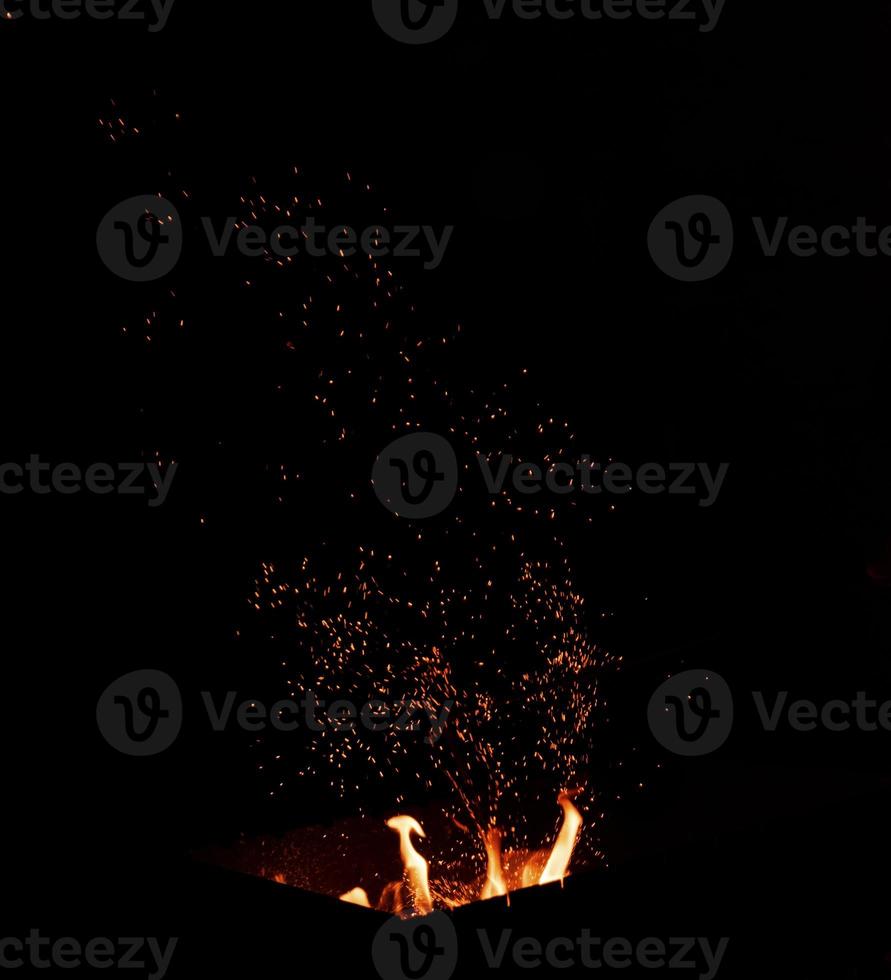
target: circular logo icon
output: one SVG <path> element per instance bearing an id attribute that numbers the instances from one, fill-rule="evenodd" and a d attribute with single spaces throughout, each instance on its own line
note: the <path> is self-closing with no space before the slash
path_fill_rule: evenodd
<path id="1" fill-rule="evenodd" d="M 433 42 L 446 35 L 456 20 L 458 8 L 458 0 L 371 0 L 375 18 L 386 33 L 399 42 L 416 45 Z"/>
<path id="2" fill-rule="evenodd" d="M 666 275 L 684 282 L 698 282 L 707 280 L 719 274 L 729 262 L 733 249 L 734 233 L 732 217 L 724 204 L 714 197 L 696 195 L 677 200 L 660 211 L 651 224 L 648 235 L 649 250 L 655 263 Z"/>
<path id="3" fill-rule="evenodd" d="M 182 251 L 183 235 L 180 218 L 175 206 L 165 199 L 149 195 L 142 195 L 124 201 L 109 211 L 100 224 L 97 233 L 97 246 L 100 257 L 109 269 L 119 277 L 132 282 L 147 282 L 157 280 L 170 272 L 179 260 Z"/>
<path id="4" fill-rule="evenodd" d="M 458 481 L 458 464 L 454 450 L 446 439 L 436 434 L 421 432 L 404 436 L 392 443 L 377 457 L 372 472 L 372 481 L 376 495 L 384 506 L 398 516 L 413 519 L 421 519 L 434 516 L 445 510 L 455 497 Z"/>
<path id="5" fill-rule="evenodd" d="M 382 980 L 449 980 L 457 966 L 458 946 L 456 930 L 450 918 L 444 912 L 435 912 L 421 918 L 405 919 L 394 917 L 388 920 L 376 934 L 372 948 L 372 956 L 375 967 Z"/>
<path id="6" fill-rule="evenodd" d="M 144 757 L 158 754 L 170 747 L 178 735 L 182 722 L 182 700 L 178 686 L 168 674 L 155 670 L 139 670 L 124 676 L 113 682 L 102 694 L 97 705 L 97 723 L 102 735 L 112 747 L 127 755 Z"/>
<path id="7" fill-rule="evenodd" d="M 648 704 L 648 722 L 653 735 L 662 746 L 676 754 L 689 757 L 705 755 L 719 748 L 729 736 L 733 722 L 733 699 L 729 686 L 721 676 L 712 671 L 702 670 L 689 670 L 674 676 L 658 687 Z"/>

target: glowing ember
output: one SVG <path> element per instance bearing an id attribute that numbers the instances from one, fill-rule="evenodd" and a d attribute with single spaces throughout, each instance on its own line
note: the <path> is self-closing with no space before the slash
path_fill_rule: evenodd
<path id="1" fill-rule="evenodd" d="M 262 259 L 234 253 L 220 269 L 221 302 L 234 305 L 232 350 L 273 366 L 231 410 L 212 413 L 217 428 L 206 436 L 224 465 L 255 478 L 277 510 L 317 529 L 300 558 L 261 564 L 249 602 L 253 613 L 235 634 L 244 651 L 242 683 L 274 703 L 297 702 L 303 739 L 268 729 L 251 736 L 249 750 L 266 795 L 281 804 L 313 798 L 351 814 L 305 847 L 301 827 L 287 847 L 261 855 L 254 872 L 358 905 L 413 915 L 560 880 L 568 873 L 585 814 L 584 860 L 603 860 L 595 835 L 601 813 L 586 810 L 596 798 L 566 789 L 596 783 L 594 745 L 607 711 L 599 681 L 622 660 L 592 640 L 583 596 L 574 584 L 569 555 L 597 556 L 600 542 L 589 538 L 594 519 L 607 513 L 602 497 L 586 495 L 563 502 L 522 494 L 509 483 L 493 494 L 463 479 L 453 502 L 430 524 L 386 518 L 370 482 L 372 458 L 400 435 L 428 432 L 447 438 L 466 474 L 482 454 L 490 462 L 507 454 L 556 466 L 578 456 L 573 425 L 543 407 L 535 378 L 518 363 L 496 379 L 476 370 L 448 304 L 422 316 L 406 275 L 411 268 L 389 254 L 328 252 L 298 261 L 266 249 Z M 386 227 L 391 205 L 352 168 L 332 177 L 283 161 L 233 187 L 221 202 L 242 228 L 351 217 L 354 226 Z M 189 283 L 185 277 L 167 282 L 120 325 L 125 342 L 204 360 L 218 342 L 214 305 L 180 308 Z M 182 112 L 154 95 L 149 107 L 108 106 L 98 130 L 110 143 L 150 142 L 175 155 Z M 184 225 L 201 227 L 203 218 L 176 156 L 156 173 L 152 190 L 176 203 Z M 400 813 L 387 824 L 399 837 L 404 880 L 382 862 L 380 839 L 361 854 L 360 840 L 382 813 Z M 243 459 L 242 443 L 228 427 L 230 418 L 283 441 L 262 464 Z M 222 505 L 211 496 L 195 512 L 196 523 L 212 532 Z M 556 796 L 563 813 L 560 828 L 533 823 Z M 316 711 L 324 704 L 347 706 L 346 725 Z M 159 438 L 149 450 L 156 461 L 171 459 L 173 449 Z M 204 395 L 189 388 L 175 394 L 185 405 Z M 414 736 L 400 718 L 418 720 Z M 429 837 L 408 810 L 422 815 Z M 555 833 L 550 851 L 537 848 Z"/>

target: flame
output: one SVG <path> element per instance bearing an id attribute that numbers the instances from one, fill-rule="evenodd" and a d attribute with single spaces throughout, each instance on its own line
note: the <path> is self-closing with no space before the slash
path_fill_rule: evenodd
<path id="1" fill-rule="evenodd" d="M 566 875 L 573 851 L 583 822 L 581 814 L 572 802 L 572 797 L 577 793 L 564 791 L 558 797 L 558 802 L 561 806 L 564 814 L 561 828 L 544 869 L 539 879 L 539 884 L 545 884 L 563 879 Z"/>
<path id="2" fill-rule="evenodd" d="M 563 811 L 562 824 L 550 852 L 538 851 L 526 859 L 521 872 L 515 863 L 511 871 L 512 854 L 514 862 L 518 852 L 508 850 L 504 855 L 507 861 L 507 875 L 503 866 L 502 831 L 494 825 L 479 833 L 485 849 L 487 860 L 486 878 L 479 893 L 480 900 L 509 895 L 511 888 L 548 884 L 565 878 L 583 823 L 582 815 L 572 801 L 580 790 L 561 791 L 557 800 Z M 407 815 L 398 815 L 387 821 L 386 826 L 399 834 L 401 859 L 404 871 L 403 880 L 387 884 L 374 907 L 366 891 L 358 886 L 339 896 L 342 901 L 399 915 L 427 915 L 433 911 L 434 904 L 430 886 L 427 861 L 413 846 L 411 835 L 427 836 L 417 819 Z M 448 882 L 434 882 L 437 899 L 450 907 L 472 901 L 474 892 L 467 890 L 458 898 Z"/>
<path id="3" fill-rule="evenodd" d="M 372 908 L 367 892 L 362 887 L 357 887 L 339 896 L 339 900 L 349 903 L 358 905 L 363 907 Z"/>
<path id="4" fill-rule="evenodd" d="M 480 896 L 481 899 L 486 899 L 507 894 L 507 887 L 504 878 L 501 860 L 501 832 L 495 827 L 491 827 L 482 835 L 487 857 L 487 879 Z"/>
<path id="5" fill-rule="evenodd" d="M 423 916 L 433 911 L 433 903 L 429 888 L 428 873 L 428 863 L 414 848 L 410 835 L 414 833 L 421 837 L 426 836 L 419 822 L 408 815 L 399 815 L 387 821 L 387 826 L 400 834 L 400 853 L 411 896 L 418 913 Z"/>

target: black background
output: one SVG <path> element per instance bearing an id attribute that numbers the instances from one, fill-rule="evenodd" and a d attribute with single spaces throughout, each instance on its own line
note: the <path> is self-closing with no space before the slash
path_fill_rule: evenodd
<path id="1" fill-rule="evenodd" d="M 648 694 L 669 671 L 708 665 L 739 690 L 785 690 L 816 699 L 889 696 L 888 613 L 887 259 L 764 259 L 745 215 L 789 215 L 795 223 L 890 222 L 883 94 L 889 16 L 883 5 L 729 2 L 713 34 L 682 24 L 487 21 L 472 3 L 445 40 L 413 49 L 388 39 L 359 0 L 238 5 L 177 0 L 166 30 L 150 36 L 140 24 L 18 21 L 0 30 L 4 85 L 4 459 L 135 460 L 154 445 L 170 446 L 184 463 L 167 505 L 150 511 L 140 499 L 10 496 L 0 500 L 8 630 L 3 660 L 3 934 L 181 936 L 170 975 L 372 971 L 369 922 L 360 913 L 256 882 L 211 875 L 189 861 L 190 848 L 307 819 L 299 802 L 267 804 L 237 746 L 190 728 L 170 753 L 144 761 L 116 755 L 95 729 L 95 700 L 113 678 L 146 665 L 173 672 L 187 692 L 237 682 L 244 659 L 231 646 L 260 560 L 295 558 L 322 539 L 348 542 L 357 528 L 390 520 L 370 507 L 356 517 L 316 506 L 329 487 L 314 485 L 299 511 L 282 514 L 263 491 L 263 466 L 287 456 L 288 422 L 265 427 L 271 379 L 290 370 L 210 265 L 187 255 L 182 310 L 195 321 L 189 342 L 160 334 L 151 348 L 121 334 L 121 323 L 137 324 L 152 289 L 114 280 L 95 252 L 95 226 L 120 199 L 151 191 L 172 161 L 192 188 L 216 204 L 253 173 L 297 161 L 323 176 L 350 168 L 367 176 L 404 220 L 457 227 L 444 265 L 434 272 L 411 269 L 411 287 L 426 329 L 460 321 L 464 347 L 448 367 L 457 378 L 496 384 L 519 366 L 535 366 L 534 397 L 574 424 L 578 446 L 626 460 L 729 460 L 732 474 L 714 509 L 671 498 L 633 503 L 571 544 L 578 580 L 592 610 L 615 611 L 608 642 L 628 663 L 611 693 L 614 744 L 662 762 L 643 722 Z M 611 870 L 575 877 L 560 896 L 517 905 L 515 928 L 548 937 L 585 924 L 607 935 L 731 935 L 727 975 L 868 977 L 888 975 L 888 734 L 765 735 L 748 712 L 723 750 L 704 760 L 668 760 L 647 792 L 612 809 L 604 833 Z M 666 278 L 649 259 L 645 233 L 656 211 L 678 196 L 714 194 L 739 218 L 736 256 L 720 278 L 692 287 Z M 115 98 L 150 134 L 111 147 L 96 122 Z M 370 439 L 356 466 L 368 466 L 380 447 Z M 491 914 L 464 908 L 459 923 Z"/>

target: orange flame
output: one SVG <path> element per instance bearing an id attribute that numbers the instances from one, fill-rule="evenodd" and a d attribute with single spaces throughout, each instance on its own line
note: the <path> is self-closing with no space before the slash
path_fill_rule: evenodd
<path id="1" fill-rule="evenodd" d="M 417 912 L 421 915 L 429 914 L 433 909 L 433 902 L 429 888 L 428 873 L 428 862 L 415 850 L 410 835 L 414 833 L 421 837 L 426 836 L 418 821 L 408 815 L 400 815 L 387 820 L 387 826 L 400 834 L 400 853 L 410 892 Z"/>
<path id="2" fill-rule="evenodd" d="M 565 877 L 583 821 L 580 813 L 570 800 L 576 793 L 564 791 L 558 797 L 558 802 L 563 809 L 564 816 L 562 825 L 552 850 L 538 883 L 542 885 L 561 880 Z"/>
<path id="3" fill-rule="evenodd" d="M 483 835 L 483 839 L 487 857 L 487 879 L 480 896 L 481 900 L 507 894 L 507 888 L 504 878 L 501 859 L 501 832 L 495 827 L 491 827 Z"/>
<path id="4" fill-rule="evenodd" d="M 371 908 L 371 904 L 367 893 L 362 887 L 357 887 L 339 896 L 339 900 L 364 907 Z"/>
<path id="5" fill-rule="evenodd" d="M 427 915 L 433 911 L 433 900 L 430 888 L 427 860 L 414 849 L 411 834 L 427 837 L 417 819 L 407 815 L 398 815 L 387 821 L 386 826 L 399 834 L 401 859 L 403 866 L 403 881 L 390 882 L 384 889 L 376 908 L 399 915 Z M 555 842 L 549 853 L 543 850 L 535 852 L 523 864 L 519 880 L 523 888 L 560 881 L 567 876 L 570 863 L 583 823 L 582 815 L 572 802 L 579 790 L 562 791 L 556 800 L 563 810 L 563 820 Z M 480 832 L 487 856 L 486 879 L 479 894 L 480 900 L 509 895 L 510 888 L 515 888 L 518 877 L 516 865 L 511 870 L 511 860 L 516 861 L 517 852 L 506 851 L 507 875 L 504 870 L 502 852 L 502 832 L 494 825 Z M 373 907 L 366 891 L 359 886 L 339 896 L 340 900 L 367 908 Z M 468 893 L 457 900 L 448 886 L 438 897 L 450 907 L 471 900 Z M 458 824 L 463 831 L 468 829 Z"/>

